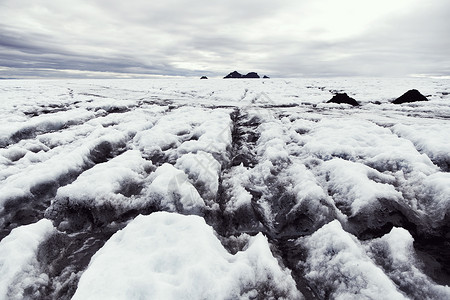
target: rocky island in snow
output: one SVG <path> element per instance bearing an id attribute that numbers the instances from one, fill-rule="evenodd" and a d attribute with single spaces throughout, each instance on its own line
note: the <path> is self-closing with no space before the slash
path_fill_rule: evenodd
<path id="1" fill-rule="evenodd" d="M 262 78 L 255 72 L 251 72 L 244 75 L 236 71 L 234 71 L 224 77 L 224 79 L 240 79 L 257 78 Z M 263 78 L 268 79 L 269 77 L 265 75 L 264 76 Z"/>

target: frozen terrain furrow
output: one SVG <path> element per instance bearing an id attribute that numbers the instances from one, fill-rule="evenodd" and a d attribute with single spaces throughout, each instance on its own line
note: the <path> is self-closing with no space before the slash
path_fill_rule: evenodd
<path id="1" fill-rule="evenodd" d="M 30 223 L 42 217 L 52 198 L 56 195 L 57 189 L 70 183 L 87 170 L 98 164 L 106 161 L 125 151 L 127 146 L 137 132 L 152 126 L 151 118 L 154 114 L 154 109 L 145 108 L 142 114 L 137 110 L 131 117 L 124 113 L 119 119 L 116 114 L 102 115 L 83 124 L 67 128 L 62 131 L 38 135 L 35 140 L 16 144 L 0 151 L 6 159 L 5 163 L 0 171 L 3 180 L 0 184 L 1 222 L 3 224 L 2 235 L 7 234 L 10 229 L 16 226 Z M 140 116 L 140 120 L 136 120 L 136 116 Z"/>
<path id="2" fill-rule="evenodd" d="M 117 152 L 121 152 L 129 137 L 118 132 L 99 132 L 88 137 L 85 144 L 71 151 L 58 153 L 44 161 L 33 164 L 6 178 L 0 186 L 0 220 L 3 228 L 2 235 L 15 226 L 27 224 L 41 218 L 46 207 L 54 196 L 59 188 L 71 182 L 86 170 L 97 164 L 105 161 L 117 155 Z"/>
<path id="3" fill-rule="evenodd" d="M 249 109 L 244 113 L 238 116 L 235 132 L 236 137 L 234 143 L 237 147 L 232 166 L 222 177 L 223 192 L 228 200 L 223 203 L 225 216 L 229 224 L 229 233 L 234 230 L 252 232 L 262 230 L 271 237 L 296 236 L 313 231 L 334 217 L 334 207 L 318 185 L 312 173 L 307 170 L 301 159 L 289 153 L 292 149 L 293 137 L 297 133 L 284 126 L 282 122 L 275 117 L 279 113 L 275 110 L 265 109 L 266 116 L 261 114 L 261 109 Z"/>
<path id="4" fill-rule="evenodd" d="M 447 136 L 450 131 L 450 124 L 442 124 L 438 125 L 434 124 L 410 124 L 406 125 L 402 124 L 396 124 L 392 130 L 396 134 L 411 141 L 420 153 L 426 153 L 434 163 L 440 167 L 443 172 L 450 172 L 450 142 Z"/>
<path id="5" fill-rule="evenodd" d="M 94 114 L 83 109 L 73 109 L 75 110 L 64 111 L 33 117 L 23 123 L 23 121 L 14 123 L 3 124 L 0 134 L 0 146 L 3 148 L 23 140 L 30 139 L 34 139 L 38 135 L 65 129 L 70 126 L 78 125 L 94 118 Z"/>
<path id="6" fill-rule="evenodd" d="M 295 237 L 307 235 L 309 230 L 314 231 L 334 218 L 338 218 L 350 231 L 357 232 L 366 238 L 385 234 L 392 228 L 392 224 L 408 226 L 410 221 L 404 217 L 397 203 L 403 201 L 402 195 L 395 187 L 395 176 L 382 173 L 364 164 L 366 156 L 370 157 L 371 149 L 367 149 L 358 155 L 358 148 L 355 144 L 356 153 L 352 154 L 341 150 L 324 157 L 322 153 L 317 153 L 315 158 L 311 158 L 311 149 L 305 156 L 304 142 L 300 141 L 317 125 L 300 120 L 294 126 L 286 116 L 280 123 L 273 119 L 273 113 L 265 121 L 251 115 L 238 115 L 236 134 L 241 134 L 243 138 L 234 140 L 239 150 L 236 156 L 240 160 L 223 177 L 223 190 L 229 202 L 225 203 L 225 215 L 230 232 L 263 232 L 272 238 L 272 242 L 279 247 L 281 254 L 286 260 L 286 264 L 296 268 L 292 263 L 292 255 L 285 253 L 286 249 L 290 249 L 285 234 Z M 349 202 L 348 209 L 337 211 L 331 200 L 339 207 L 339 197 Z M 249 126 L 254 126 L 253 132 L 258 132 L 257 136 L 246 134 L 244 129 Z M 381 207 L 382 213 L 369 217 L 375 210 L 373 205 Z M 305 281 L 297 279 L 299 286 L 305 285 Z M 338 172 L 335 176 L 330 178 L 330 172 Z M 337 190 L 329 185 L 329 181 L 333 182 Z M 361 211 L 360 200 L 366 212 Z M 342 134 L 331 133 L 332 136 L 341 136 Z M 307 123 L 311 128 L 304 128 Z M 331 191 L 331 198 L 326 194 Z M 304 293 L 308 293 L 307 289 L 303 288 Z M 389 135 L 390 131 L 382 131 Z M 314 212 L 308 216 L 308 211 Z M 291 145 L 293 139 L 295 143 Z"/>
<path id="7" fill-rule="evenodd" d="M 448 132 L 450 111 L 448 94 L 442 93 L 446 80 L 290 79 L 286 80 L 181 80 L 47 81 L 2 81 L 0 101 L 0 298 L 17 299 L 96 299 L 113 296 L 125 299 L 143 298 L 238 299 L 450 299 L 450 192 Z M 417 88 L 429 97 L 427 102 L 396 105 L 389 103 L 410 88 Z M 335 92 L 345 92 L 359 101 L 360 107 L 325 103 Z"/>
<path id="8" fill-rule="evenodd" d="M 227 155 L 222 155 L 229 146 L 230 129 L 228 124 L 229 114 L 225 112 L 197 109 L 197 115 L 188 110 L 178 125 L 172 123 L 176 120 L 170 116 L 175 110 L 169 111 L 162 110 L 161 118 L 150 126 L 142 127 L 139 134 L 127 139 L 127 148 L 135 148 L 96 163 L 93 167 L 83 171 L 74 181 L 58 189 L 56 194 L 45 214 L 48 218 L 52 219 L 62 233 L 57 234 L 44 244 L 44 250 L 50 245 L 56 249 L 55 253 L 65 253 L 65 257 L 42 258 L 46 261 L 54 261 L 55 267 L 49 269 L 53 277 L 45 291 L 60 299 L 64 293 L 72 293 L 82 271 L 91 257 L 117 229 L 123 227 L 122 223 L 130 220 L 139 214 L 148 214 L 160 210 L 176 211 L 187 214 L 193 213 L 202 215 L 217 208 L 214 205 L 218 187 L 218 176 L 215 181 L 203 174 L 206 169 L 218 175 L 222 164 L 227 164 Z M 152 137 L 164 136 L 169 140 L 173 128 L 175 143 L 166 146 L 167 141 L 158 141 Z M 203 200 L 190 181 L 195 179 L 195 184 L 205 199 Z M 219 124 L 212 124 L 207 118 L 224 121 Z M 93 241 L 88 244 L 81 242 L 78 237 Z M 151 141 L 152 148 L 147 147 L 147 139 Z M 97 182 L 91 188 L 87 188 L 91 182 Z M 174 113 L 179 118 L 183 112 Z M 177 157 L 180 152 L 179 159 L 174 161 L 172 157 Z M 179 170 L 170 164 L 166 160 L 172 162 Z M 155 135 L 160 129 L 164 132 Z M 203 116 L 199 118 L 198 114 L 203 112 Z M 167 127 L 168 123 L 176 126 Z M 194 139 L 189 138 L 194 135 Z"/>

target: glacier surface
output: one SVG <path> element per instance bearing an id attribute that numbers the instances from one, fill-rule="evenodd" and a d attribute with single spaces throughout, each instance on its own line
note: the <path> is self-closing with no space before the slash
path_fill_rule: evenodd
<path id="1" fill-rule="evenodd" d="M 159 80 L 0 80 L 0 299 L 450 299 L 450 101 L 450 80 L 431 78 L 315 78 L 311 79 L 210 80 L 177 79 Z M 395 105 L 390 102 L 410 89 L 419 89 L 430 101 Z M 360 106 L 326 103 L 334 94 L 345 92 L 358 101 Z"/>

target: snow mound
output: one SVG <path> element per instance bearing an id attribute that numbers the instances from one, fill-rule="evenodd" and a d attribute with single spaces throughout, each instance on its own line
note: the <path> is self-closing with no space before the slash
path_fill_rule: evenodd
<path id="1" fill-rule="evenodd" d="M 132 185 L 139 185 L 142 181 L 147 171 L 151 168 L 152 164 L 142 158 L 139 150 L 130 150 L 104 163 L 98 164 L 83 173 L 71 184 L 60 188 L 57 193 L 56 199 L 65 198 L 69 198 L 74 201 L 89 201 L 92 205 L 101 204 L 106 201 L 111 201 L 118 196 L 122 195 L 133 194 L 130 190 Z"/>
<path id="2" fill-rule="evenodd" d="M 49 279 L 45 273 L 39 272 L 36 257 L 39 245 L 51 234 L 55 231 L 51 221 L 47 219 L 43 219 L 36 223 L 19 227 L 12 230 L 9 235 L 0 242 L 0 299 L 14 299 L 35 298 L 39 296 L 39 292 L 37 288 L 48 283 Z"/>
<path id="3" fill-rule="evenodd" d="M 141 208 L 146 204 L 145 201 L 137 196 L 142 190 L 147 174 L 151 170 L 152 166 L 151 162 L 144 160 L 138 150 L 129 150 L 119 155 L 104 163 L 97 164 L 92 168 L 84 172 L 72 183 L 58 189 L 56 196 L 51 206 L 48 211 L 54 214 L 61 214 L 63 211 L 75 208 L 87 207 L 92 213 L 96 212 L 100 214 L 104 211 L 104 207 L 112 209 L 118 214 L 128 210 Z"/>
<path id="4" fill-rule="evenodd" d="M 295 195 L 295 203 L 285 217 L 293 223 L 298 223 L 298 216 L 308 216 L 304 218 L 303 223 L 307 223 L 308 231 L 319 228 L 338 213 L 335 207 L 332 203 L 331 197 L 326 194 L 324 190 L 319 184 L 313 173 L 304 166 L 306 165 L 295 162 L 286 170 L 286 176 L 289 180 L 286 184 L 290 192 Z M 304 222 L 309 219 L 311 223 Z"/>
<path id="5" fill-rule="evenodd" d="M 168 129 L 161 126 L 156 126 L 149 129 L 138 133 L 135 138 L 137 145 L 141 151 L 151 157 L 158 155 L 164 151 L 172 147 L 176 147 L 180 145 L 179 139 L 176 135 L 166 131 Z"/>
<path id="6" fill-rule="evenodd" d="M 161 116 L 152 128 L 137 133 L 134 139 L 135 146 L 139 149 L 156 164 L 160 162 L 174 162 L 185 153 L 195 153 L 199 151 L 210 153 L 222 164 L 228 160 L 227 151 L 231 146 L 231 128 L 232 122 L 230 118 L 229 111 L 219 109 L 213 111 L 201 108 L 185 107 Z"/>
<path id="7" fill-rule="evenodd" d="M 380 238 L 370 241 L 366 247 L 370 256 L 381 266 L 386 274 L 397 284 L 400 289 L 413 299 L 450 299 L 450 287 L 446 286 L 440 286 L 435 283 L 422 272 L 422 267 L 418 259 L 413 246 L 414 239 L 408 231 L 402 228 L 398 228 L 394 227 L 391 232 Z"/>
<path id="8" fill-rule="evenodd" d="M 222 196 L 226 201 L 224 204 L 224 216 L 229 224 L 230 228 L 228 230 L 240 232 L 258 232 L 264 230 L 262 222 L 264 220 L 256 218 L 256 214 L 261 213 L 255 209 L 258 204 L 253 201 L 253 196 L 254 190 L 249 190 L 250 181 L 253 176 L 252 169 L 245 167 L 241 164 L 230 169 L 222 176 L 222 185 L 224 189 L 224 193 Z"/>
<path id="9" fill-rule="evenodd" d="M 343 230 L 339 221 L 335 220 L 325 225 L 309 237 L 300 238 L 296 241 L 298 245 L 307 249 L 307 257 L 303 267 L 306 279 L 310 281 L 311 284 L 322 298 L 341 299 L 407 299 L 396 287 L 386 274 L 369 258 L 360 242 L 353 236 Z"/>
<path id="10" fill-rule="evenodd" d="M 445 171 L 450 171 L 450 142 L 447 136 L 450 131 L 450 124 L 411 124 L 407 125 L 401 124 L 393 125 L 393 132 L 398 135 L 413 142 L 418 150 L 427 154 L 430 158 L 433 161 Z"/>
<path id="11" fill-rule="evenodd" d="M 87 269 L 80 278 L 78 288 L 73 299 L 231 299 L 251 299 L 258 297 L 284 299 L 303 299 L 302 295 L 297 290 L 289 271 L 280 267 L 276 259 L 272 256 L 267 239 L 261 233 L 250 239 L 246 249 L 233 255 L 227 252 L 215 235 L 213 230 L 202 218 L 195 216 L 185 216 L 164 212 L 160 212 L 145 216 L 139 216 L 112 237 L 93 257 Z"/>
<path id="12" fill-rule="evenodd" d="M 321 159 L 326 160 L 336 157 L 357 162 L 362 162 L 380 171 L 394 171 L 403 170 L 406 172 L 418 171 L 428 175 L 438 171 L 428 156 L 420 154 L 409 140 L 400 138 L 389 130 L 367 120 L 343 118 L 339 119 L 333 118 L 325 118 L 320 121 L 315 126 L 304 139 L 304 150 Z"/>
<path id="13" fill-rule="evenodd" d="M 229 159 L 227 152 L 232 146 L 232 136 L 231 134 L 232 122 L 229 111 L 215 110 L 211 112 L 204 112 L 198 116 L 202 117 L 204 121 L 196 127 L 193 133 L 196 138 L 185 142 L 178 148 L 178 156 L 187 153 L 195 153 L 199 151 L 203 151 L 209 153 L 215 157 L 221 164 L 226 163 Z"/>
<path id="14" fill-rule="evenodd" d="M 379 206 L 378 199 L 388 199 L 392 201 L 398 201 L 402 198 L 402 194 L 396 190 L 393 184 L 395 180 L 393 176 L 381 173 L 374 169 L 362 164 L 344 160 L 339 158 L 335 158 L 323 163 L 320 167 L 325 174 L 328 184 L 328 190 L 333 194 L 333 198 L 338 206 L 343 206 L 345 211 L 349 209 L 350 215 L 354 215 L 363 210 L 373 209 L 374 206 Z"/>
<path id="15" fill-rule="evenodd" d="M 250 192 L 245 189 L 245 187 L 249 182 L 251 174 L 248 169 L 242 165 L 234 167 L 227 173 L 223 183 L 225 185 L 225 189 L 230 193 L 228 202 L 226 204 L 225 208 L 226 212 L 231 214 L 235 212 L 242 207 L 250 207 L 251 205 L 252 196 Z"/>
<path id="16" fill-rule="evenodd" d="M 176 161 L 175 167 L 185 172 L 193 182 L 195 182 L 202 194 L 203 198 L 213 201 L 216 199 L 219 187 L 219 178 L 221 170 L 221 165 L 211 154 L 203 151 L 199 151 L 196 153 L 189 153 L 182 156 Z"/>
<path id="17" fill-rule="evenodd" d="M 286 134 L 285 128 L 278 122 L 273 121 L 262 124 L 258 127 L 258 131 L 260 132 L 260 136 L 257 142 L 256 152 L 260 160 L 266 160 L 271 162 L 275 166 L 278 164 L 282 165 L 283 163 L 287 163 L 289 160 L 289 154 L 286 149 L 286 143 L 283 139 Z"/>
<path id="18" fill-rule="evenodd" d="M 190 183 L 187 175 L 182 171 L 177 169 L 170 164 L 164 163 L 151 175 L 152 181 L 144 193 L 149 195 L 156 200 L 158 205 L 162 210 L 175 212 L 199 214 L 205 207 L 205 203 L 194 186 Z"/>
<path id="19" fill-rule="evenodd" d="M 450 173 L 437 172 L 423 179 L 422 184 L 416 188 L 416 192 L 419 202 L 419 208 L 424 211 L 432 223 L 436 227 L 443 224 L 438 224 L 444 221 L 449 225 L 450 217 Z"/>

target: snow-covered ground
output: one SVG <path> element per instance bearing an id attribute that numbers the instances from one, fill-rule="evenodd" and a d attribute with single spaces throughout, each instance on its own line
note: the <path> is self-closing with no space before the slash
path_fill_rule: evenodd
<path id="1" fill-rule="evenodd" d="M 151 80 L 9 80 L 0 82 L 0 299 L 205 299 L 450 299 L 450 80 L 426 78 L 394 79 L 328 79 L 199 80 L 195 79 Z M 390 102 L 410 89 L 418 89 L 430 101 L 396 105 Z M 325 103 L 337 92 L 345 92 L 360 103 L 358 107 Z"/>

